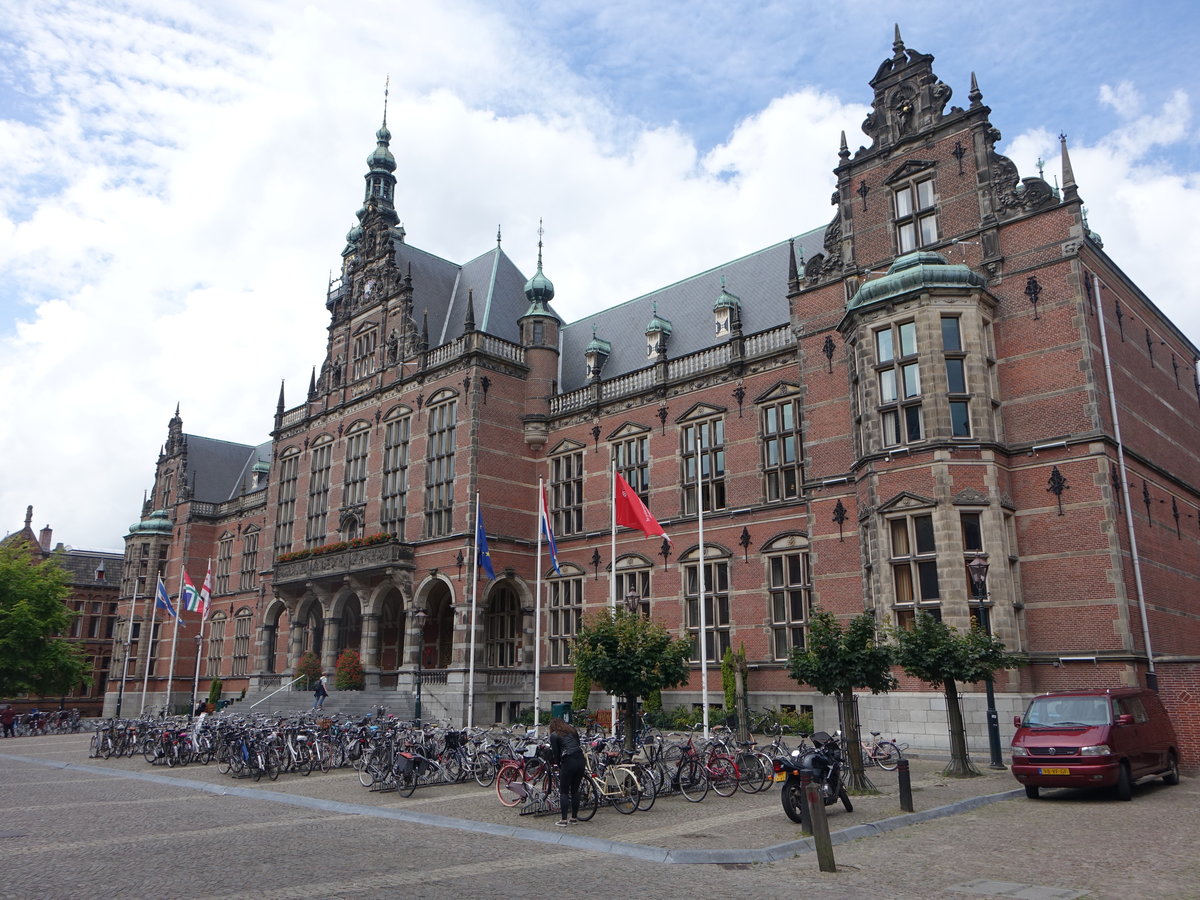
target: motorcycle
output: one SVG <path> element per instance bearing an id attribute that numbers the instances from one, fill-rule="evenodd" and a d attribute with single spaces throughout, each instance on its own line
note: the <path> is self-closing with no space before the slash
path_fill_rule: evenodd
<path id="1" fill-rule="evenodd" d="M 790 757 L 778 758 L 774 764 L 777 780 L 784 780 L 781 794 L 782 804 L 786 814 L 793 822 L 802 823 L 801 811 L 803 802 L 802 775 L 807 775 L 811 783 L 818 786 L 824 806 L 829 806 L 839 799 L 847 812 L 853 812 L 853 806 L 843 783 L 845 763 L 840 744 L 840 737 L 817 731 L 811 737 L 813 746 L 792 751 Z"/>

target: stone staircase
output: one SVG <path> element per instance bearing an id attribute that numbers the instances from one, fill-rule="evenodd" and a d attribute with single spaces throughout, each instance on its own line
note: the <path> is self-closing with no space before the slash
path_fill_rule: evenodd
<path id="1" fill-rule="evenodd" d="M 358 691 L 339 691 L 331 686 L 323 708 L 332 714 L 356 718 L 374 714 L 378 707 L 383 706 L 386 712 L 401 718 L 412 718 L 414 714 L 414 699 L 409 692 L 392 689 L 378 689 Z M 236 700 L 226 708 L 226 712 L 234 714 L 271 714 L 277 712 L 287 715 L 299 714 L 311 710 L 313 703 L 312 691 L 284 690 L 273 695 L 268 691 L 249 693 L 242 700 Z M 436 712 L 425 702 L 423 711 L 428 717 Z"/>

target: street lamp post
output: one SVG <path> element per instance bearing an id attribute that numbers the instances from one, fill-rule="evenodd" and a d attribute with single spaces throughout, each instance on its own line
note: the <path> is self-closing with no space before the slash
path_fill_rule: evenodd
<path id="1" fill-rule="evenodd" d="M 989 564 L 983 554 L 977 554 L 968 565 L 974 592 L 974 599 L 979 605 L 979 617 L 981 626 L 987 636 L 991 638 L 990 611 L 985 602 L 988 597 L 986 585 Z M 995 702 L 993 679 L 990 672 L 985 679 L 987 724 L 990 755 L 989 767 L 993 769 L 1006 769 L 1002 756 L 997 710 Z"/>
<path id="2" fill-rule="evenodd" d="M 124 650 L 123 655 L 122 672 L 115 709 L 115 717 L 120 719 L 122 708 L 124 691 L 127 674 L 130 649 L 129 630 L 132 626 L 132 617 L 126 625 L 126 639 L 123 645 Z"/>
<path id="3" fill-rule="evenodd" d="M 412 613 L 417 624 L 417 663 L 415 677 L 415 702 L 414 706 L 415 718 L 418 724 L 422 719 L 422 672 L 425 641 L 425 625 L 427 614 L 425 609 L 417 609 Z"/>

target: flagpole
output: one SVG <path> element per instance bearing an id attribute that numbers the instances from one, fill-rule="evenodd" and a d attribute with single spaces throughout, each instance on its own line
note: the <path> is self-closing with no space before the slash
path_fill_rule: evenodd
<path id="1" fill-rule="evenodd" d="M 475 655 L 479 554 L 478 537 L 480 525 L 480 494 L 476 492 L 476 511 L 473 535 L 474 551 L 473 556 L 472 575 L 471 617 L 469 647 L 468 702 L 466 726 L 469 730 L 473 725 L 474 698 L 475 686 Z"/>
<path id="2" fill-rule="evenodd" d="M 170 713 L 173 695 L 178 632 L 181 621 L 181 608 L 184 597 L 183 592 L 183 568 L 181 568 L 179 583 L 179 591 L 176 603 L 175 622 L 173 631 L 170 663 L 168 677 L 168 683 L 166 707 L 168 716 Z"/>
<path id="3" fill-rule="evenodd" d="M 155 589 L 149 595 L 151 607 L 150 627 L 146 645 L 147 649 L 140 709 L 139 716 L 144 715 L 151 658 L 151 653 L 155 648 L 154 632 L 157 604 L 157 583 Z M 161 582 L 161 573 L 158 578 Z"/>
<path id="4" fill-rule="evenodd" d="M 209 596 L 204 593 L 210 589 L 211 557 L 207 560 L 206 576 L 201 588 L 199 607 L 201 617 L 197 639 L 196 654 L 194 670 L 193 686 L 189 716 L 193 715 L 197 704 L 198 682 L 200 675 L 200 665 L 203 643 L 204 626 L 207 619 Z M 270 652 L 274 652 L 273 645 Z"/>
<path id="5" fill-rule="evenodd" d="M 706 562 L 706 553 L 704 540 L 703 519 L 702 474 L 701 466 L 700 439 L 702 425 L 695 426 L 696 492 L 698 521 L 699 591 L 699 615 L 702 694 L 703 728 L 705 740 L 709 738 L 709 699 L 707 661 L 706 584 L 705 574 Z"/>
<path id="6" fill-rule="evenodd" d="M 610 537 L 610 553 L 609 598 L 611 615 L 615 618 L 616 610 L 616 586 L 615 573 L 616 551 L 616 501 L 617 497 L 616 480 L 616 456 L 610 449 L 610 483 L 611 489 L 610 516 L 611 520 Z M 617 699 L 615 693 L 611 697 L 610 711 L 611 721 L 611 733 L 615 736 L 617 725 Z"/>
<path id="7" fill-rule="evenodd" d="M 535 590 L 535 671 L 533 705 L 534 709 L 533 722 L 536 734 L 540 725 L 540 684 L 541 662 L 541 609 L 542 587 L 542 518 L 548 514 L 544 504 L 543 479 L 539 475 L 538 496 L 537 544 Z"/>

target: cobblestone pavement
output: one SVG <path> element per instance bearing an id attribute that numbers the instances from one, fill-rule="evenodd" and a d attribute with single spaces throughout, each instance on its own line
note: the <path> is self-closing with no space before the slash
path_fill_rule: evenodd
<path id="1" fill-rule="evenodd" d="M 296 898 L 353 897 L 533 897 L 617 891 L 690 899 L 734 892 L 753 897 L 930 898 L 1022 897 L 1026 900 L 1200 898 L 1200 839 L 1195 828 L 1200 780 L 1187 778 L 1175 788 L 1157 782 L 1139 786 L 1132 804 L 1082 792 L 1044 791 L 1042 801 L 1026 801 L 1008 772 L 988 772 L 978 779 L 942 779 L 937 760 L 913 760 L 914 802 L 919 816 L 941 817 L 900 825 L 895 774 L 868 771 L 881 793 L 854 798 L 855 813 L 830 808 L 838 872 L 821 873 L 799 830 L 782 813 L 778 791 L 688 803 L 680 798 L 660 798 L 652 810 L 625 817 L 603 808 L 590 823 L 557 829 L 554 816 L 524 817 L 499 805 L 493 790 L 470 785 L 421 788 L 410 798 L 364 790 L 351 769 L 256 784 L 219 775 L 213 766 L 166 769 L 135 760 L 89 760 L 86 734 L 0 742 L 0 897 L 213 897 Z M 726 861 L 711 865 L 670 865 L 689 854 Z"/>

